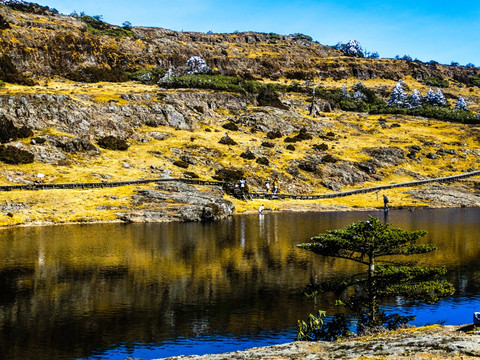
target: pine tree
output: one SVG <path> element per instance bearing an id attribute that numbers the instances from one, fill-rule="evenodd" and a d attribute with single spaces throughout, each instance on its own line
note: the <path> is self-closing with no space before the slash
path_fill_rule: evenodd
<path id="1" fill-rule="evenodd" d="M 334 47 L 337 49 L 343 52 L 345 56 L 361 57 L 365 57 L 365 54 L 359 42 L 355 40 L 350 40 L 345 44 L 339 43 Z"/>
<path id="2" fill-rule="evenodd" d="M 353 96 L 353 99 L 357 101 L 357 103 L 361 103 L 359 102 L 366 100 L 366 95 L 360 91 L 356 91 Z"/>
<path id="3" fill-rule="evenodd" d="M 342 88 L 341 93 L 340 91 L 341 100 L 350 100 L 351 98 L 351 97 L 345 85 Z"/>
<path id="4" fill-rule="evenodd" d="M 415 109 L 421 107 L 422 102 L 422 98 L 420 92 L 416 89 L 414 89 L 409 99 L 408 104 L 409 109 Z"/>
<path id="5" fill-rule="evenodd" d="M 353 86 L 353 90 L 356 91 L 358 91 L 363 92 L 366 88 L 364 84 L 360 81 L 359 81 Z"/>
<path id="6" fill-rule="evenodd" d="M 396 318 L 397 314 L 388 316 L 380 310 L 379 304 L 382 300 L 393 297 L 400 297 L 405 300 L 414 300 L 430 302 L 438 300 L 442 297 L 450 295 L 455 291 L 451 283 L 440 280 L 446 273 L 445 268 L 432 268 L 412 266 L 412 262 L 404 263 L 392 260 L 391 256 L 402 255 L 407 256 L 427 253 L 436 249 L 432 244 L 416 245 L 417 240 L 425 235 L 426 231 L 408 231 L 397 228 L 391 228 L 391 224 L 384 224 L 377 218 L 371 217 L 366 221 L 358 221 L 342 229 L 331 230 L 312 238 L 310 243 L 299 244 L 298 247 L 308 250 L 320 255 L 354 261 L 365 266 L 365 272 L 333 283 L 325 282 L 309 286 L 309 294 L 314 295 L 321 292 L 334 291 L 338 294 L 342 293 L 346 296 L 354 292 L 345 302 L 349 309 L 358 316 L 363 317 L 362 323 L 366 327 L 375 327 Z"/>
<path id="7" fill-rule="evenodd" d="M 435 95 L 434 91 L 430 88 L 429 88 L 424 99 L 424 100 L 427 104 L 434 105 L 435 105 Z"/>
<path id="8" fill-rule="evenodd" d="M 468 110 L 468 106 L 465 100 L 462 96 L 460 96 L 455 106 L 454 110 Z"/>
<path id="9" fill-rule="evenodd" d="M 445 106 L 447 103 L 445 98 L 441 90 L 442 89 L 438 89 L 436 94 L 435 95 L 435 101 L 434 105 L 441 106 Z"/>
<path id="10" fill-rule="evenodd" d="M 402 86 L 403 85 L 401 81 L 398 81 L 395 86 L 393 90 L 392 94 L 389 100 L 388 101 L 388 105 L 391 106 L 395 106 L 401 108 L 406 106 L 407 96 Z"/>

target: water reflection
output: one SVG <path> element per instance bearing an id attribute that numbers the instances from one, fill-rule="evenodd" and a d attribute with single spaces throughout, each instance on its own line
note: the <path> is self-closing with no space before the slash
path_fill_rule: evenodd
<path id="1" fill-rule="evenodd" d="M 132 350 L 142 344 L 150 344 L 152 357 L 161 357 L 155 349 L 165 342 L 181 339 L 192 345 L 199 336 L 260 338 L 266 334 L 281 334 L 318 308 L 333 312 L 334 296 L 330 294 L 315 300 L 305 298 L 300 292 L 310 280 L 350 274 L 358 271 L 358 265 L 337 259 L 322 259 L 309 252 L 300 250 L 293 246 L 325 230 L 342 227 L 354 221 L 368 218 L 366 213 L 315 213 L 305 213 L 252 215 L 235 217 L 216 223 L 129 224 L 68 226 L 12 229 L 3 230 L 0 246 L 0 352 L 4 359 L 65 359 L 86 357 L 107 351 L 110 359 L 119 348 L 129 349 L 127 356 L 141 356 Z M 425 241 L 434 242 L 440 250 L 421 260 L 432 265 L 448 265 L 450 279 L 458 289 L 457 296 L 467 300 L 480 293 L 479 266 L 480 244 L 476 237 L 480 229 L 478 209 L 444 209 L 446 210 L 390 211 L 387 221 L 409 230 L 424 229 L 430 231 Z"/>

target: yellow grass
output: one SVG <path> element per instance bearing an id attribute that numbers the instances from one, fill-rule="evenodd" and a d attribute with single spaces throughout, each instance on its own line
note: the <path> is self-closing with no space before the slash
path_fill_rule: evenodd
<path id="1" fill-rule="evenodd" d="M 215 173 L 215 167 L 235 167 L 244 169 L 247 179 L 254 178 L 262 182 L 267 178 L 274 178 L 276 173 L 285 174 L 290 161 L 304 159 L 308 153 L 312 153 L 312 145 L 326 143 L 330 154 L 344 161 L 357 162 L 370 160 L 369 156 L 364 153 L 363 149 L 396 146 L 407 152 L 410 145 L 422 146 L 422 153 L 430 152 L 434 153 L 440 148 L 456 150 L 459 154 L 429 159 L 424 157 L 418 161 L 406 161 L 400 165 L 381 168 L 383 179 L 379 182 L 345 186 L 342 190 L 354 189 L 416 180 L 411 173 L 429 178 L 452 175 L 471 168 L 476 157 L 466 153 L 465 149 L 480 150 L 475 127 L 405 116 L 371 115 L 342 112 L 325 113 L 316 118 L 311 118 L 303 106 L 294 110 L 305 118 L 319 122 L 326 132 L 331 131 L 337 136 L 333 142 L 316 138 L 294 144 L 296 151 L 287 151 L 283 139 L 268 140 L 275 144 L 275 149 L 261 147 L 261 142 L 266 140 L 264 133 L 251 134 L 248 128 L 241 131 L 228 131 L 211 119 L 194 131 L 177 130 L 164 126 L 135 129 L 145 137 L 152 131 L 170 134 L 170 138 L 161 141 L 150 138 L 148 142 L 130 141 L 130 148 L 126 151 L 113 151 L 102 149 L 99 156 L 68 155 L 68 160 L 63 166 L 39 163 L 23 165 L 2 165 L 0 169 L 0 185 L 12 185 L 9 180 L 13 174 L 27 181 L 38 181 L 38 173 L 46 175 L 41 181 L 47 183 L 91 182 L 132 180 L 159 177 L 159 168 L 170 172 L 172 177 L 183 178 L 185 170 L 174 165 L 172 160 L 178 160 L 181 153 L 186 152 L 198 158 L 206 158 L 217 166 L 204 165 L 201 161 L 189 166 L 188 170 L 197 174 L 201 179 L 210 180 Z M 0 193 L 0 202 L 10 201 L 29 204 L 24 210 L 15 212 L 11 217 L 5 211 L 0 217 L 0 226 L 41 221 L 63 222 L 80 221 L 111 221 L 116 219 L 118 210 L 97 210 L 99 205 L 132 207 L 129 198 L 134 194 L 135 186 L 111 189 L 85 190 L 54 190 L 30 192 Z M 114 101 L 119 104 L 125 103 L 120 94 L 156 94 L 158 87 L 131 83 L 80 84 L 63 79 L 41 80 L 37 86 L 29 87 L 8 84 L 0 93 L 15 94 L 44 93 L 77 95 L 88 94 L 90 103 Z M 336 199 L 313 201 L 283 200 L 258 200 L 246 202 L 233 199 L 237 212 L 255 211 L 261 203 L 273 210 L 316 210 L 358 208 L 382 208 L 382 203 L 375 193 Z M 394 206 L 424 206 L 429 205 L 412 199 L 403 189 L 393 189 L 386 192 Z M 317 194 L 332 192 L 321 185 L 322 178 L 302 171 L 307 180 L 303 184 L 307 192 Z M 264 167 L 251 160 L 245 160 L 239 157 L 248 147 L 269 158 L 270 166 Z M 359 79 L 349 79 L 342 82 L 323 80 L 320 85 L 330 87 L 353 86 Z M 377 79 L 363 82 L 367 86 L 394 86 L 394 81 Z M 235 146 L 228 146 L 217 143 L 225 132 L 239 144 Z M 35 136 L 48 135 L 70 136 L 51 128 L 37 131 Z M 294 93 L 286 97 L 307 103 L 308 97 Z M 410 87 L 422 89 L 421 84 L 410 78 L 404 79 Z M 236 115 L 220 108 L 217 112 L 222 118 Z M 471 94 L 467 89 L 452 87 L 448 91 Z M 378 121 L 381 117 L 389 127 L 383 129 Z M 281 180 L 279 186 L 281 192 L 288 184 Z M 424 141 L 432 141 L 436 146 L 424 145 Z M 252 191 L 262 190 L 252 185 Z M 396 123 L 400 127 L 390 127 Z M 474 95 L 479 96 L 476 89 Z"/>

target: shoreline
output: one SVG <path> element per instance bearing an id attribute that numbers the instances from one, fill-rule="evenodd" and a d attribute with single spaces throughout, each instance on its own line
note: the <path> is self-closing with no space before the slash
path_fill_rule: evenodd
<path id="1" fill-rule="evenodd" d="M 284 360 L 307 359 L 314 360 L 341 359 L 396 359 L 400 360 L 451 359 L 478 359 L 480 355 L 480 331 L 474 328 L 472 324 L 456 326 L 436 324 L 417 328 L 413 327 L 370 335 L 342 339 L 330 342 L 321 341 L 315 342 L 304 342 L 296 341 L 285 344 L 253 348 L 241 351 L 217 354 L 194 355 L 169 357 L 163 359 L 176 360 L 242 360 L 246 359 L 255 360 L 267 359 Z"/>
<path id="2" fill-rule="evenodd" d="M 374 212 L 385 213 L 382 207 L 351 207 L 339 205 L 337 206 L 328 206 L 317 204 L 320 206 L 301 206 L 303 207 L 292 206 L 287 203 L 285 206 L 279 209 L 272 209 L 266 207 L 262 215 L 266 215 L 276 213 L 305 213 L 312 212 L 316 213 L 329 212 Z M 119 218 L 111 220 L 69 221 L 65 222 L 38 221 L 19 224 L 7 225 L 0 226 L 0 230 L 4 230 L 14 228 L 41 227 L 48 226 L 77 225 L 121 224 L 140 223 L 168 223 L 172 222 L 179 223 L 187 223 L 190 221 L 180 221 L 173 217 L 169 220 L 157 221 L 125 221 Z M 407 211 L 414 211 L 418 209 L 433 209 L 478 208 L 478 205 L 470 206 L 412 206 L 390 207 L 390 211 L 406 210 Z M 207 220 L 208 221 L 220 221 L 229 217 L 258 214 L 258 210 L 254 208 L 241 211 L 237 211 L 221 219 Z"/>

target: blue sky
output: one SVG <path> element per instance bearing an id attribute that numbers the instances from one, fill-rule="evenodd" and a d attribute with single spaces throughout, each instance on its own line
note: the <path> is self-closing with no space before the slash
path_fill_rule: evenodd
<path id="1" fill-rule="evenodd" d="M 339 42 L 346 42 L 351 39 L 358 40 L 364 48 L 371 52 L 377 51 L 381 57 L 391 57 L 407 55 L 425 61 L 435 60 L 441 63 L 450 64 L 453 60 L 463 65 L 470 63 L 480 66 L 480 0 L 459 1 L 429 0 L 405 1 L 388 1 L 372 0 L 368 1 L 296 0 L 263 1 L 259 0 L 140 0 L 136 1 L 118 0 L 41 0 L 36 2 L 56 9 L 62 13 L 69 14 L 75 10 L 90 15 L 102 15 L 105 22 L 119 25 L 128 20 L 135 26 L 155 26 L 180 31 L 221 32 L 252 31 L 283 34 L 302 33 L 312 36 L 314 40 L 326 45 L 334 45 Z"/>

